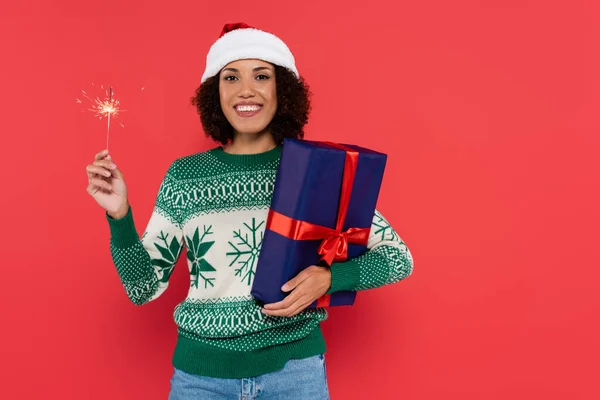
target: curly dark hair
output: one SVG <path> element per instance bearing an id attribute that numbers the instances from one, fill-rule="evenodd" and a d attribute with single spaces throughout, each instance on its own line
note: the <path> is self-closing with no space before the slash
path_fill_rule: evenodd
<path id="1" fill-rule="evenodd" d="M 311 109 L 310 98 L 312 94 L 308 85 L 302 76 L 298 79 L 294 73 L 285 67 L 274 65 L 275 70 L 277 101 L 277 107 L 274 117 L 268 126 L 277 144 L 281 144 L 284 138 L 304 138 L 303 126 L 307 123 Z M 223 145 L 227 144 L 229 140 L 233 140 L 233 128 L 226 118 L 221 108 L 219 90 L 219 74 L 207 79 L 196 89 L 195 94 L 191 99 L 191 103 L 195 106 L 199 115 L 205 134 Z"/>

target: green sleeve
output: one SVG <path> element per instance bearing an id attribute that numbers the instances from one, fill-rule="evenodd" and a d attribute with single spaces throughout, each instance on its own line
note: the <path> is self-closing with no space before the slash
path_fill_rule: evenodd
<path id="1" fill-rule="evenodd" d="M 120 279 L 127 295 L 134 305 L 143 305 L 157 298 L 166 290 L 170 276 L 183 248 L 183 235 L 178 211 L 175 202 L 177 187 L 177 182 L 173 175 L 174 163 L 170 168 L 160 186 L 153 212 L 141 239 L 137 233 L 131 207 L 123 218 L 115 219 L 106 214 L 111 234 L 110 241 L 111 255 Z"/>

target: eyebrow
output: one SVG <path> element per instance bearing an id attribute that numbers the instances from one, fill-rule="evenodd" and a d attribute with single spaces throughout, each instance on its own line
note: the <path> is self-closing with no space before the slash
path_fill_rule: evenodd
<path id="1" fill-rule="evenodd" d="M 253 68 L 253 72 L 259 71 L 262 70 L 267 70 L 271 71 L 271 68 L 263 66 L 261 66 Z M 223 70 L 224 73 L 226 71 L 239 72 L 239 70 L 234 68 L 228 67 Z"/>

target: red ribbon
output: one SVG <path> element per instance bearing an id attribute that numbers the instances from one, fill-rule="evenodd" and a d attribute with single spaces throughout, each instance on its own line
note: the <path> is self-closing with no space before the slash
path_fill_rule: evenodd
<path id="1" fill-rule="evenodd" d="M 294 240 L 310 240 L 323 239 L 319 247 L 318 252 L 329 266 L 334 262 L 345 261 L 348 256 L 348 243 L 367 245 L 370 228 L 350 228 L 346 231 L 342 231 L 347 212 L 357 167 L 359 152 L 343 145 L 331 142 L 320 142 L 330 146 L 347 151 L 343 173 L 341 194 L 335 229 L 315 224 L 305 221 L 296 220 L 275 211 L 269 210 L 266 228 Z M 330 295 L 326 294 L 317 300 L 317 307 L 325 307 L 330 305 Z"/>

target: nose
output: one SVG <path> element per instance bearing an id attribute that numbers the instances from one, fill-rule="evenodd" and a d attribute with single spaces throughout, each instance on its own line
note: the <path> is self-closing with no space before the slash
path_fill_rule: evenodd
<path id="1" fill-rule="evenodd" d="M 254 89 L 253 83 L 251 79 L 245 79 L 247 80 L 242 80 L 242 86 L 240 91 L 239 96 L 245 98 L 254 97 L 255 94 Z"/>

